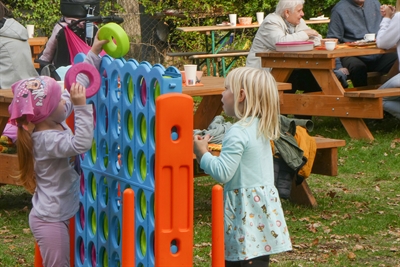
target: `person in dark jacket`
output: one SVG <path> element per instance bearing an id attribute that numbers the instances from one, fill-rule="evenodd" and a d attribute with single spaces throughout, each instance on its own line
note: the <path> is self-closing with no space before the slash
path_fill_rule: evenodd
<path id="1" fill-rule="evenodd" d="M 373 33 L 377 34 L 379 30 L 379 26 L 382 19 L 380 8 L 381 5 L 378 0 L 341 0 L 332 8 L 327 38 L 338 38 L 338 42 L 342 43 L 358 41 L 364 39 L 364 35 L 368 33 Z M 347 69 L 354 87 L 364 86 L 368 85 L 367 78 L 367 72 L 379 72 L 383 74 L 388 73 L 397 58 L 396 52 L 388 54 L 363 56 L 355 57 L 344 57 L 337 61 L 337 67 Z M 343 65 L 338 67 L 338 63 Z"/>

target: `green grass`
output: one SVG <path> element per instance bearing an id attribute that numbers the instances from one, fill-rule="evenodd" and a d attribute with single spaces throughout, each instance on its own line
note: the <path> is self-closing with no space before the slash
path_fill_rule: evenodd
<path id="1" fill-rule="evenodd" d="M 288 201 L 282 201 L 293 245 L 293 251 L 271 256 L 271 267 L 307 266 L 325 266 L 340 267 L 345 266 L 400 267 L 400 130 L 400 121 L 392 118 L 365 121 L 374 135 L 375 141 L 351 140 L 338 119 L 316 117 L 314 131 L 310 134 L 346 140 L 346 146 L 339 149 L 339 176 L 331 177 L 312 174 L 308 179 L 309 185 L 318 203 L 316 209 L 295 205 Z M 0 189 L 0 239 L 5 241 L 0 243 L 0 266 L 33 266 L 33 241 L 28 224 L 28 214 L 30 207 L 30 196 L 19 187 L 3 185 Z M 211 190 L 215 182 L 211 177 L 199 177 L 194 180 L 195 189 L 194 196 L 194 252 L 193 267 L 211 267 Z"/>

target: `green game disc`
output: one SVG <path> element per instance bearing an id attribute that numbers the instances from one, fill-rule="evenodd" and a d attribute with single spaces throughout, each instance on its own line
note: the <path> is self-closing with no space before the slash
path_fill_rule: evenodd
<path id="1" fill-rule="evenodd" d="M 127 160 L 127 164 L 128 172 L 130 176 L 133 174 L 134 168 L 134 162 L 133 155 L 131 150 L 128 150 Z"/>
<path id="2" fill-rule="evenodd" d="M 146 167 L 146 158 L 144 154 L 145 153 L 141 153 L 140 162 L 140 171 L 141 177 L 143 181 L 146 179 L 147 168 Z"/>
<path id="3" fill-rule="evenodd" d="M 95 139 L 93 139 L 92 144 L 91 152 L 92 162 L 95 163 L 96 163 L 96 160 L 97 152 Z"/>
<path id="4" fill-rule="evenodd" d="M 146 144 L 147 137 L 146 122 L 146 120 L 144 116 L 142 116 L 141 119 L 140 123 L 141 127 L 141 138 L 144 144 L 145 142 Z"/>
<path id="5" fill-rule="evenodd" d="M 104 237 L 107 241 L 108 237 L 108 232 L 109 234 L 108 230 L 109 232 L 108 227 L 108 220 L 107 215 L 104 215 L 103 224 Z"/>
<path id="6" fill-rule="evenodd" d="M 128 88 L 127 93 L 129 102 L 132 103 L 134 95 L 134 86 L 131 76 L 128 81 Z"/>
<path id="7" fill-rule="evenodd" d="M 108 267 L 108 255 L 106 250 L 104 250 L 103 257 L 103 267 Z"/>
<path id="8" fill-rule="evenodd" d="M 91 188 L 93 200 L 96 200 L 97 195 L 97 191 L 96 180 L 94 176 L 92 176 L 91 179 L 92 179 L 91 184 Z"/>
<path id="9" fill-rule="evenodd" d="M 160 91 L 160 84 L 157 80 L 155 83 L 154 102 L 158 96 L 159 96 L 161 92 Z"/>
<path id="10" fill-rule="evenodd" d="M 147 243 L 146 236 L 144 229 L 141 229 L 140 238 L 140 248 L 143 256 L 147 255 L 146 254 Z"/>
<path id="11" fill-rule="evenodd" d="M 140 201 L 140 207 L 142 218 L 144 219 L 146 218 L 147 210 L 147 205 L 145 193 L 142 191 L 141 190 Z"/>
<path id="12" fill-rule="evenodd" d="M 91 216 L 92 226 L 91 224 L 92 228 L 92 231 L 95 236 L 97 230 L 96 219 L 96 215 L 93 209 Z"/>
<path id="13" fill-rule="evenodd" d="M 131 113 L 129 111 L 128 115 L 127 122 L 128 123 L 127 128 L 129 138 L 132 139 L 134 134 L 134 123 L 133 118 Z"/>

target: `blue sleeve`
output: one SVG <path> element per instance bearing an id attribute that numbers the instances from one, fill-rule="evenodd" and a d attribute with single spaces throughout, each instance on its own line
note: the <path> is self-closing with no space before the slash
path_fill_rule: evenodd
<path id="1" fill-rule="evenodd" d="M 224 184 L 230 181 L 236 172 L 237 170 L 247 143 L 248 138 L 246 134 L 238 127 L 237 128 L 235 125 L 230 128 L 226 134 L 222 143 L 222 150 L 219 157 L 213 156 L 209 153 L 204 154 L 200 162 L 200 166 L 205 172 L 213 177 L 217 181 Z"/>

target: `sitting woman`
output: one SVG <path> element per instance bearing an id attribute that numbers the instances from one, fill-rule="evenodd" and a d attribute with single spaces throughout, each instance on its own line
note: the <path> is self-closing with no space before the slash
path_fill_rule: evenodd
<path id="1" fill-rule="evenodd" d="M 262 68 L 261 63 L 261 59 L 254 54 L 259 52 L 276 51 L 276 42 L 307 41 L 313 41 L 315 46 L 321 45 L 321 35 L 316 31 L 308 27 L 302 18 L 304 15 L 303 10 L 304 0 L 280 0 L 277 5 L 275 12 L 268 14 L 260 26 L 255 36 L 246 61 L 246 67 Z M 299 69 L 294 71 L 293 71 L 287 82 L 292 83 L 292 92 L 299 90 L 307 92 L 312 92 L 321 90 L 309 69 Z"/>
<path id="2" fill-rule="evenodd" d="M 379 48 L 389 49 L 395 46 L 397 47 L 397 54 L 400 59 L 400 33 L 399 29 L 400 21 L 400 0 L 396 0 L 396 7 L 388 5 L 381 5 L 381 11 L 383 18 L 380 24 L 380 28 L 377 34 L 376 43 Z M 390 97 L 383 98 L 383 109 L 395 117 L 400 119 L 400 96 Z M 400 87 L 400 72 L 382 85 L 379 89 L 392 88 L 396 88 Z"/>
<path id="3" fill-rule="evenodd" d="M 26 78 L 38 75 L 33 65 L 30 47 L 28 40 L 28 33 L 25 27 L 12 18 L 12 13 L 0 0 L 0 53 L 1 57 L 0 62 L 0 89 L 9 89 L 14 82 Z"/>

